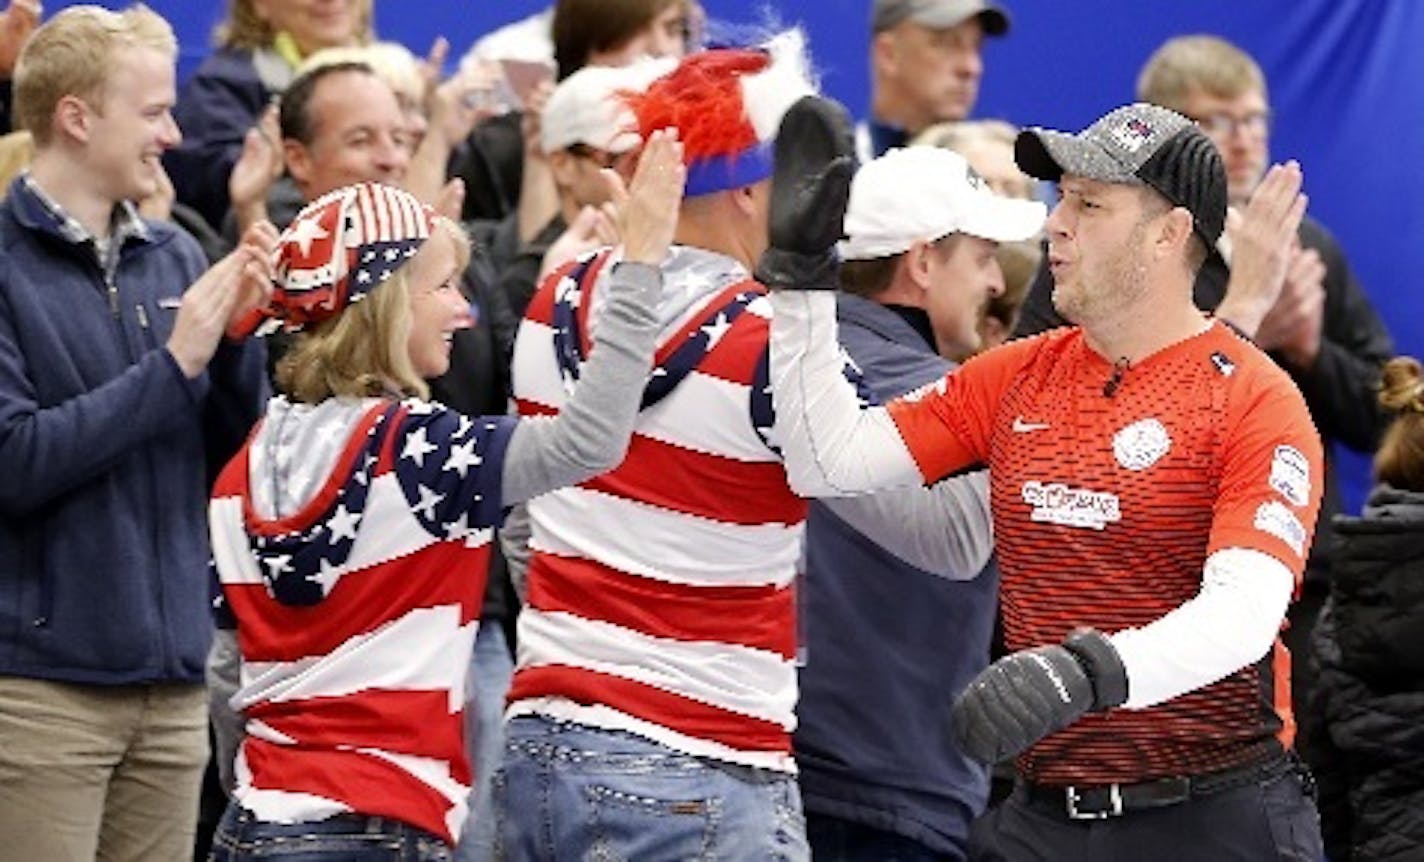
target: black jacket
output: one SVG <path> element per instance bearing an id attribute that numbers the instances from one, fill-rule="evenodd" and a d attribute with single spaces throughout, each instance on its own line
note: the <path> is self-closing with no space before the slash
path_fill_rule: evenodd
<path id="1" fill-rule="evenodd" d="M 1324 493 L 1306 577 L 1328 579 L 1336 541 L 1331 522 L 1342 509 L 1330 444 L 1339 443 L 1366 454 L 1374 452 L 1387 419 L 1375 405 L 1381 365 L 1394 355 L 1393 340 L 1353 274 L 1337 241 L 1323 226 L 1308 217 L 1303 220 L 1299 231 L 1302 247 L 1315 249 L 1325 265 L 1323 326 L 1321 350 L 1313 369 L 1296 369 L 1273 353 L 1273 358 L 1290 374 L 1305 398 L 1312 417 L 1326 445 L 1326 469 Z M 1044 260 L 1027 297 L 1014 335 L 1029 335 L 1068 323 L 1052 306 L 1052 280 Z M 1229 271 L 1215 254 L 1200 270 L 1192 294 L 1197 308 L 1213 311 L 1224 298 Z"/>
<path id="2" fill-rule="evenodd" d="M 1333 756 L 1317 766 L 1323 805 L 1333 816 L 1325 818 L 1327 850 L 1332 861 L 1424 860 L 1424 493 L 1403 491 L 1384 486 L 1373 491 L 1363 517 L 1336 519 L 1338 543 L 1329 603 L 1314 636 L 1321 665 L 1314 708 L 1322 711 Z"/>

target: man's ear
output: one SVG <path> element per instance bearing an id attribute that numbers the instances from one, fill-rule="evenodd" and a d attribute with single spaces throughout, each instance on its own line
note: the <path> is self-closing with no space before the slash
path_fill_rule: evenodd
<path id="1" fill-rule="evenodd" d="M 60 98 L 56 105 L 51 119 L 53 131 L 58 135 L 70 138 L 81 143 L 88 143 L 90 138 L 90 108 L 80 97 L 69 94 Z"/>
<path id="2" fill-rule="evenodd" d="M 1193 236 L 1193 217 L 1184 207 L 1174 207 L 1160 220 L 1157 236 L 1157 245 L 1163 254 L 1173 255 L 1186 253 Z"/>
<path id="3" fill-rule="evenodd" d="M 730 198 L 733 205 L 740 214 L 746 216 L 754 216 L 758 214 L 761 205 L 757 199 L 757 189 L 755 185 L 740 186 L 733 190 Z"/>
<path id="4" fill-rule="evenodd" d="M 928 292 L 931 285 L 930 271 L 931 259 L 934 249 L 931 243 L 923 240 L 915 240 L 903 254 L 901 258 L 900 266 L 910 279 L 913 284 L 922 292 Z"/>
<path id="5" fill-rule="evenodd" d="M 299 189 L 306 188 L 309 184 L 312 173 L 312 156 L 301 142 L 290 138 L 283 138 L 282 143 L 283 158 L 288 172 Z"/>
<path id="6" fill-rule="evenodd" d="M 893 29 L 874 33 L 871 44 L 871 64 L 873 69 L 882 75 L 893 73 L 898 59 L 897 35 Z"/>

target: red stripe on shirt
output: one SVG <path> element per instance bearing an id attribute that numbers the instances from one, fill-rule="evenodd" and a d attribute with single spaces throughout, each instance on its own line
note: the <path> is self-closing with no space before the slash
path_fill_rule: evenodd
<path id="1" fill-rule="evenodd" d="M 489 546 L 470 548 L 459 542 L 449 542 L 427 547 L 412 558 L 402 558 L 345 573 L 323 601 L 313 606 L 287 606 L 275 600 L 263 583 L 224 583 L 224 593 L 240 624 L 238 633 L 243 655 L 248 661 L 291 661 L 332 652 L 349 639 L 370 632 L 417 609 L 459 605 L 462 625 L 478 616 L 487 575 Z"/>
<path id="2" fill-rule="evenodd" d="M 249 736 L 244 742 L 244 751 L 252 776 L 251 787 L 258 789 L 309 794 L 337 801 L 364 815 L 390 817 L 426 830 L 453 844 L 454 838 L 446 824 L 446 816 L 453 806 L 450 800 L 397 765 L 369 754 L 348 750 L 323 750 L 301 749 L 269 742 Z"/>
<path id="3" fill-rule="evenodd" d="M 508 698 L 511 703 L 530 698 L 557 696 L 585 705 L 606 705 L 621 712 L 695 738 L 713 741 L 737 750 L 790 753 L 791 735 L 776 723 L 730 711 L 682 696 L 651 685 L 600 672 L 560 665 L 520 668 L 515 674 Z"/>
<path id="4" fill-rule="evenodd" d="M 741 385 L 751 385 L 754 381 L 756 368 L 767 353 L 769 334 L 769 321 L 756 313 L 746 312 L 739 316 L 730 329 L 698 365 L 698 370 L 707 375 Z"/>
<path id="5" fill-rule="evenodd" d="M 624 461 L 615 470 L 583 483 L 581 487 L 729 524 L 752 525 L 775 523 L 794 525 L 804 521 L 808 504 L 789 489 L 781 462 L 750 462 L 693 450 L 635 433 Z M 558 409 L 524 399 L 515 399 L 520 415 L 556 415 Z M 756 500 L 756 506 L 747 506 L 747 500 Z"/>
<path id="6" fill-rule="evenodd" d="M 628 575 L 589 559 L 559 557 L 539 551 L 530 562 L 528 605 L 543 612 L 566 612 L 587 619 L 606 622 L 650 636 L 683 641 L 733 644 L 772 652 L 789 661 L 796 651 L 794 596 L 791 587 L 753 586 L 697 586 L 671 583 Z"/>
<path id="7" fill-rule="evenodd" d="M 774 523 L 798 524 L 805 519 L 807 504 L 788 488 L 784 469 L 780 462 L 752 462 L 696 451 L 634 433 L 626 458 L 618 468 L 583 484 L 587 488 L 681 512 L 731 524 L 754 525 Z"/>
<path id="8" fill-rule="evenodd" d="M 463 711 L 449 712 L 450 694 L 449 689 L 431 690 L 366 689 L 341 696 L 321 696 L 282 701 L 260 701 L 243 711 L 247 718 L 260 720 L 274 730 L 294 740 L 301 749 L 371 748 L 448 761 L 454 778 L 464 784 L 471 783 L 463 736 Z"/>

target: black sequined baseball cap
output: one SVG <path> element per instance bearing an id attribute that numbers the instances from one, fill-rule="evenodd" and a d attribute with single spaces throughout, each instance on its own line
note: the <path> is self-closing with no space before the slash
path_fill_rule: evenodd
<path id="1" fill-rule="evenodd" d="M 1217 148 L 1192 120 L 1166 108 L 1137 102 L 1111 111 L 1077 135 L 1034 127 L 1020 132 L 1015 143 L 1015 161 L 1029 176 L 1057 182 L 1064 173 L 1104 182 L 1130 184 L 1145 183 L 1175 205 L 1186 209 L 1193 217 L 1194 229 L 1212 252 L 1224 228 L 1228 199 L 1226 175 Z"/>

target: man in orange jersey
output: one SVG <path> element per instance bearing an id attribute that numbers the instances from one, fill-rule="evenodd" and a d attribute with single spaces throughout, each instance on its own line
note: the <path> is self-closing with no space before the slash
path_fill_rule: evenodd
<path id="1" fill-rule="evenodd" d="M 1307 784 L 1292 758 L 1286 655 L 1275 638 L 1308 553 L 1321 490 L 1321 443 L 1291 379 L 1249 341 L 1192 305 L 1192 279 L 1223 231 L 1227 183 L 1216 148 L 1189 119 L 1144 103 L 1118 108 L 1077 135 L 1031 128 L 1016 141 L 1016 160 L 1030 175 L 1059 182 L 1063 198 L 1046 222 L 1056 306 L 1074 325 L 983 353 L 930 389 L 880 407 L 862 407 L 840 378 L 832 292 L 833 253 L 819 228 L 827 207 L 841 201 L 851 146 L 843 111 L 821 100 L 802 100 L 782 122 L 771 219 L 771 248 L 758 268 L 758 279 L 773 288 L 772 379 L 779 441 L 793 488 L 809 495 L 860 493 L 903 483 L 934 483 L 971 465 L 989 465 L 1006 644 L 1013 652 L 980 674 L 954 707 L 950 723 L 964 749 L 987 763 L 1018 756 L 1016 792 L 975 826 L 970 853 L 985 860 L 1321 858 L 1318 821 Z M 1252 206 L 1271 229 L 1273 261 L 1252 283 L 1256 299 L 1268 305 L 1280 289 L 1289 242 L 1304 208 L 1297 165 L 1273 167 Z"/>

